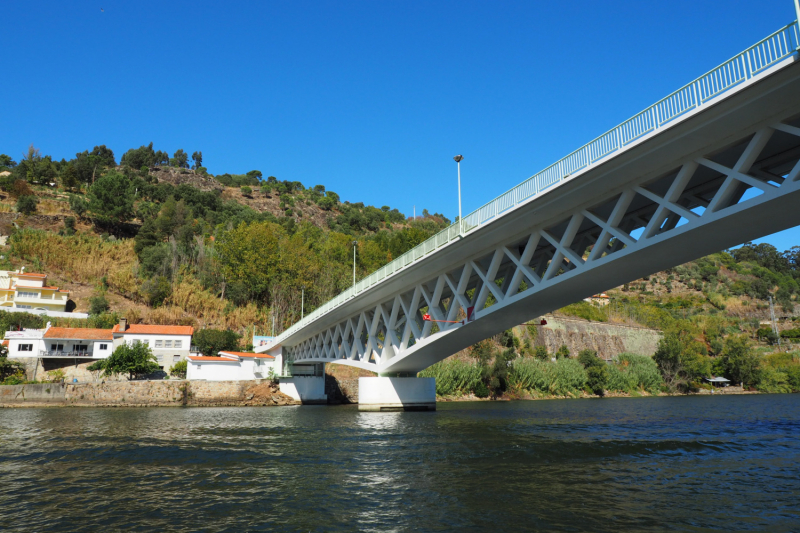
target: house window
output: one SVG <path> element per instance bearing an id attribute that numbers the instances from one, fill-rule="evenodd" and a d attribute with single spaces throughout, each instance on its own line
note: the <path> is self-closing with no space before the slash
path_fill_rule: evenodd
<path id="1" fill-rule="evenodd" d="M 173 355 L 173 363 L 177 363 L 180 362 L 181 356 L 179 355 Z"/>
<path id="2" fill-rule="evenodd" d="M 57 344 L 53 343 L 52 345 L 51 343 L 51 351 L 63 351 L 64 347 L 64 345 L 62 344 Z"/>
<path id="3" fill-rule="evenodd" d="M 31 352 L 33 351 L 33 344 L 20 344 L 19 347 L 19 351 L 22 352 L 24 351 Z"/>
<path id="4" fill-rule="evenodd" d="M 88 345 L 84 344 L 78 344 L 74 345 L 74 351 L 79 352 L 87 352 L 88 350 Z"/>
<path id="5" fill-rule="evenodd" d="M 165 343 L 165 348 L 172 348 L 172 341 L 170 340 L 166 340 Z"/>
<path id="6" fill-rule="evenodd" d="M 179 349 L 183 348 L 182 347 L 182 341 L 178 340 L 174 341 L 174 348 Z"/>
<path id="7" fill-rule="evenodd" d="M 21 305 L 17 304 L 16 307 L 22 309 L 32 309 L 32 306 L 30 305 Z"/>
<path id="8" fill-rule="evenodd" d="M 157 355 L 156 358 L 158 363 L 162 363 L 163 361 L 163 355 Z"/>
<path id="9" fill-rule="evenodd" d="M 155 348 L 162 348 L 163 346 L 163 341 L 159 340 L 156 340 L 155 343 Z"/>
<path id="10" fill-rule="evenodd" d="M 108 344 L 99 344 L 99 349 L 102 350 L 107 350 L 108 348 Z"/>
<path id="11" fill-rule="evenodd" d="M 38 298 L 38 293 L 34 292 L 22 291 L 18 291 L 17 293 L 17 297 L 30 298 Z"/>
<path id="12" fill-rule="evenodd" d="M 148 339 L 144 340 L 143 339 L 142 343 L 144 346 L 148 346 L 148 348 L 150 344 L 150 340 Z"/>

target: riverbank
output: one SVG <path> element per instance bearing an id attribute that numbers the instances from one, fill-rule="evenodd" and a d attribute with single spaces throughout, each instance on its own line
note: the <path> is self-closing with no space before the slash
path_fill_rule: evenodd
<path id="1" fill-rule="evenodd" d="M 152 380 L 141 381 L 86 383 L 48 383 L 0 386 L 0 407 L 119 407 L 228 406 L 268 406 L 297 405 L 301 403 L 279 391 L 277 384 L 269 380 L 231 381 Z"/>
<path id="2" fill-rule="evenodd" d="M 611 398 L 664 397 L 676 396 L 725 395 L 755 395 L 763 393 L 753 390 L 745 390 L 740 386 L 720 388 L 711 390 L 703 389 L 694 392 L 682 393 L 671 393 L 661 392 L 653 394 L 641 390 L 633 393 L 617 392 L 608 392 L 602 396 L 583 392 L 578 395 L 553 395 L 524 391 L 504 394 L 503 396 L 494 399 L 477 397 L 473 394 L 453 396 L 437 396 L 437 402 L 456 402 L 489 401 L 536 400 L 588 399 Z"/>

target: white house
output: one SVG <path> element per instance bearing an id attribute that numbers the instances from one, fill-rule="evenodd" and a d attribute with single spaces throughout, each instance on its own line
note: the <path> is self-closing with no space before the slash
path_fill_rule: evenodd
<path id="1" fill-rule="evenodd" d="M 245 352 L 221 351 L 216 357 L 188 355 L 187 362 L 187 379 L 194 380 L 223 381 L 265 379 L 280 373 L 280 357 L 277 358 L 271 355 Z"/>
<path id="2" fill-rule="evenodd" d="M 163 326 L 159 325 L 127 324 L 127 320 L 123 318 L 111 331 L 113 335 L 113 344 L 114 348 L 124 343 L 131 345 L 138 341 L 150 347 L 162 369 L 167 370 L 173 365 L 189 356 L 194 328 L 190 326 Z"/>
<path id="3" fill-rule="evenodd" d="M 87 328 L 71 328 L 51 327 L 48 322 L 46 329 L 24 329 L 20 331 L 6 331 L 5 338 L 8 342 L 8 357 L 15 358 L 23 358 L 27 357 L 42 358 L 103 359 L 111 355 L 112 351 L 112 335 L 111 330 Z"/>

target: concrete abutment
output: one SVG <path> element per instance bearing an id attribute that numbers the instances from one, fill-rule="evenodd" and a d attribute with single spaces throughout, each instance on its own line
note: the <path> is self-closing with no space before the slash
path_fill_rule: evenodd
<path id="1" fill-rule="evenodd" d="M 436 411 L 436 391 L 435 378 L 401 377 L 359 377 L 359 384 L 358 403 L 360 411 Z"/>

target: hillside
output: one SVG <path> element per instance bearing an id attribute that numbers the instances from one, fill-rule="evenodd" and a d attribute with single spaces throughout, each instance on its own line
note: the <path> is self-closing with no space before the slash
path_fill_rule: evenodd
<path id="1" fill-rule="evenodd" d="M 202 154 L 195 152 L 195 168 L 188 169 L 187 156 L 181 149 L 172 159 L 149 145 L 127 151 L 118 165 L 112 152 L 103 145 L 76 155 L 75 160 L 55 162 L 32 147 L 19 164 L 0 154 L 0 232 L 9 237 L 0 269 L 24 267 L 50 274 L 50 282 L 71 290 L 77 308 L 107 322 L 121 312 L 132 322 L 193 324 L 197 327 L 233 330 L 245 335 L 269 333 L 274 319 L 277 332 L 299 320 L 302 296 L 306 314 L 352 284 L 354 240 L 357 276 L 362 278 L 450 224 L 444 216 L 423 211 L 423 217 L 411 221 L 396 209 L 345 202 L 323 185 L 305 186 L 298 181 L 280 180 L 256 170 L 243 174 L 210 175 L 202 165 Z M 592 321 L 654 328 L 664 333 L 655 355 L 667 389 L 698 386 L 703 376 L 721 374 L 752 386 L 759 384 L 773 391 L 786 387 L 797 357 L 771 356 L 779 339 L 768 325 L 770 296 L 774 300 L 780 334 L 785 345 L 799 338 L 798 308 L 800 247 L 782 253 L 768 245 L 746 245 L 736 250 L 724 251 L 609 290 L 607 307 L 578 301 L 554 314 Z M 511 384 L 503 377 L 503 360 L 564 358 L 570 348 L 543 341 L 536 328 L 515 328 L 457 354 L 454 360 L 481 370 L 480 382 L 495 394 L 503 394 Z M 730 362 L 733 355 L 753 367 L 747 372 Z M 593 347 L 601 356 L 615 358 L 608 348 Z"/>

